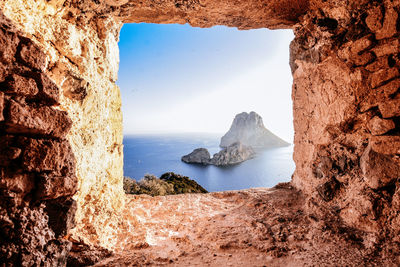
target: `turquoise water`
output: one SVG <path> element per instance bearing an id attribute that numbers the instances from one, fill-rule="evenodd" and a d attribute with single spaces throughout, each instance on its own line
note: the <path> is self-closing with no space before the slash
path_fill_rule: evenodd
<path id="1" fill-rule="evenodd" d="M 208 149 L 211 155 L 219 151 L 219 136 L 207 134 L 192 134 L 188 135 L 146 135 L 124 136 L 124 175 L 138 180 L 148 173 L 158 176 L 166 172 L 173 172 L 187 176 L 196 181 L 206 189 L 211 192 L 215 191 L 236 190 L 257 187 L 271 187 L 280 182 L 285 182 L 290 181 L 295 165 L 292 159 L 293 146 L 271 149 L 257 152 L 257 157 L 253 159 L 234 166 L 224 167 L 207 166 L 188 164 L 182 162 L 181 157 L 191 152 L 196 148 L 203 147 Z"/>

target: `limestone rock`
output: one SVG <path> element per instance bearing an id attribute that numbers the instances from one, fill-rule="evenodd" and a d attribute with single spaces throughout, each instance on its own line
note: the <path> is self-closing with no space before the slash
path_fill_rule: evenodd
<path id="1" fill-rule="evenodd" d="M 252 158 L 256 155 L 255 154 L 254 150 L 250 147 L 245 145 L 239 142 L 237 142 L 230 145 L 214 155 L 210 162 L 210 164 L 212 164 L 218 166 L 224 166 L 237 164 L 243 162 Z"/>
<path id="2" fill-rule="evenodd" d="M 248 113 L 244 112 L 237 115 L 236 116 L 231 126 L 229 131 L 221 138 L 220 147 L 224 148 L 229 146 L 234 143 L 239 142 L 246 146 L 250 146 L 254 148 L 265 148 L 285 146 L 289 145 L 289 144 L 275 135 L 265 128 L 261 117 L 257 113 L 253 112 Z"/>
<path id="3" fill-rule="evenodd" d="M 191 153 L 182 157 L 182 161 L 189 163 L 193 163 L 206 165 L 225 166 L 237 164 L 243 162 L 252 158 L 255 156 L 255 152 L 251 147 L 244 145 L 240 142 L 236 142 L 227 147 L 223 149 L 219 152 L 213 155 L 213 158 L 210 158 L 210 154 L 206 148 L 200 148 L 196 149 Z"/>
<path id="4" fill-rule="evenodd" d="M 209 164 L 210 158 L 210 154 L 207 149 L 203 148 L 198 148 L 189 154 L 182 157 L 181 159 L 183 162 L 190 163 L 204 164 L 205 165 Z"/>

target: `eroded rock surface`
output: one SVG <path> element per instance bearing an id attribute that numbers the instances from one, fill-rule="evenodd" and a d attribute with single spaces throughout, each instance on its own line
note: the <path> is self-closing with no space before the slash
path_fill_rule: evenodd
<path id="1" fill-rule="evenodd" d="M 400 233 L 400 215 L 398 211 L 400 164 L 398 153 L 400 129 L 398 107 L 400 72 L 399 47 L 398 16 L 400 1 L 349 1 L 345 4 L 339 1 L 313 1 L 317 9 L 309 11 L 295 28 L 295 39 L 291 45 L 291 64 L 294 80 L 293 93 L 295 140 L 294 159 L 297 166 L 292 183 L 307 195 L 312 206 L 336 209 L 339 217 L 350 226 L 377 234 L 377 240 L 393 240 Z"/>
<path id="2" fill-rule="evenodd" d="M 121 23 L 108 13 L 104 16 L 97 12 L 95 7 L 87 1 L 36 1 L 15 0 L 11 1 L 0 1 L 0 9 L 9 22 L 1 21 L 4 29 L 14 28 L 23 33 L 24 39 L 15 34 L 8 34 L 0 40 L 2 52 L 0 56 L 2 62 L 16 62 L 24 66 L 10 69 L 0 64 L 0 113 L 7 117 L 1 127 L 11 135 L 32 135 L 34 139 L 40 139 L 35 150 L 25 152 L 25 146 L 32 147 L 36 142 L 24 142 L 21 148 L 13 144 L 7 151 L 11 157 L 19 157 L 12 171 L 36 171 L 43 167 L 46 173 L 35 179 L 35 195 L 47 198 L 54 194 L 60 196 L 70 193 L 77 202 L 75 216 L 77 224 L 69 233 L 68 237 L 78 243 L 85 242 L 110 248 L 119 222 L 118 213 L 124 205 L 124 195 L 122 184 L 122 120 L 119 89 L 115 84 L 118 68 L 118 36 Z M 73 170 L 65 155 L 73 152 L 75 164 Z M 73 173 L 76 180 L 62 179 L 66 173 Z M 31 161 L 28 165 L 19 162 L 21 158 Z M 50 173 L 49 168 L 56 168 L 55 173 Z M 58 160 L 65 161 L 59 165 Z"/>

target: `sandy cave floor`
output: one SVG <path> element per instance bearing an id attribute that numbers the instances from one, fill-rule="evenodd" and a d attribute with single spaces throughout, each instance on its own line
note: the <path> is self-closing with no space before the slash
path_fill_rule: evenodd
<path id="1" fill-rule="evenodd" d="M 348 233 L 337 234 L 324 222 L 312 215 L 306 215 L 304 211 L 304 197 L 288 184 L 282 184 L 272 189 L 262 188 L 204 194 L 192 194 L 157 197 L 129 195 L 124 214 L 127 231 L 121 235 L 114 255 L 99 262 L 94 266 L 158 266 L 162 265 L 181 266 L 355 266 L 376 265 L 395 266 L 393 264 L 375 259 L 359 241 L 354 241 Z"/>

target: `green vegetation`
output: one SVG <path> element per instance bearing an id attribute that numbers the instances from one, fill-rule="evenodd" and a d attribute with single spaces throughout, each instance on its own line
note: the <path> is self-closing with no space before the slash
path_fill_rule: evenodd
<path id="1" fill-rule="evenodd" d="M 207 191 L 195 181 L 187 177 L 176 174 L 172 172 L 164 173 L 159 179 L 154 175 L 150 174 L 146 174 L 139 182 L 131 178 L 127 177 L 124 178 L 124 191 L 128 194 L 147 194 L 153 196 L 159 196 L 179 194 L 190 193 L 207 193 Z"/>

